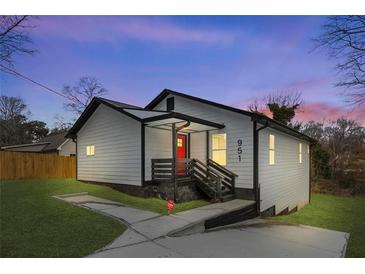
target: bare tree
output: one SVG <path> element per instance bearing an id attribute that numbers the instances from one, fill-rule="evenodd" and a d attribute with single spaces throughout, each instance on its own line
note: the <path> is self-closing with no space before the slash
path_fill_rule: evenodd
<path id="1" fill-rule="evenodd" d="M 67 121 L 64 117 L 57 114 L 57 115 L 54 116 L 55 123 L 54 121 L 53 127 L 50 132 L 50 134 L 56 134 L 64 132 L 66 132 L 71 128 L 73 124 L 71 121 Z"/>
<path id="2" fill-rule="evenodd" d="M 36 51 L 28 47 L 32 40 L 29 38 L 28 31 L 32 26 L 28 22 L 30 18 L 29 16 L 0 16 L 0 70 L 10 73 L 7 68 L 13 67 L 14 63 L 14 56 L 18 54 L 32 54 Z"/>
<path id="3" fill-rule="evenodd" d="M 64 104 L 64 108 L 69 111 L 71 111 L 77 115 L 80 115 L 93 98 L 107 94 L 108 92 L 96 78 L 87 76 L 88 77 L 83 77 L 77 82 L 75 86 L 72 87 L 68 85 L 64 86 L 62 93 L 69 98 L 68 102 Z"/>
<path id="4" fill-rule="evenodd" d="M 256 99 L 249 105 L 247 106 L 248 110 L 254 113 L 261 114 L 263 114 L 264 110 L 265 110 L 266 106 L 263 102 L 263 100 L 257 99 Z"/>
<path id="5" fill-rule="evenodd" d="M 317 39 L 315 39 L 318 48 L 327 48 L 330 56 L 331 57 L 338 60 L 337 67 L 342 76 L 340 80 L 336 85 L 341 86 L 346 88 L 345 93 L 347 102 L 357 105 L 362 105 L 365 101 L 365 16 L 330 16 L 322 27 L 322 32 Z"/>

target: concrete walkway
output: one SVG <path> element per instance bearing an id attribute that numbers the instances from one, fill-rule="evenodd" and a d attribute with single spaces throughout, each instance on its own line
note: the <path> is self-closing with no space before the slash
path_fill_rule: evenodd
<path id="1" fill-rule="evenodd" d="M 64 195 L 54 196 L 54 198 L 60 199 L 77 205 L 118 219 L 128 226 L 128 230 L 126 231 L 112 243 L 101 250 L 112 249 L 125 246 L 129 246 L 133 244 L 154 240 L 169 235 L 186 235 L 205 231 L 204 223 L 207 219 L 213 218 L 226 213 L 240 209 L 253 204 L 253 201 L 243 200 L 238 199 L 222 203 L 217 203 L 174 214 L 167 216 L 161 216 L 160 214 L 135 208 L 119 203 L 89 195 L 87 192 Z"/>
<path id="2" fill-rule="evenodd" d="M 131 207 L 118 203 L 88 195 L 87 193 L 64 195 L 54 197 L 118 219 L 129 227 L 126 231 L 109 245 L 88 257 L 135 257 L 139 258 L 162 257 L 267 257 L 344 257 L 349 234 L 345 233 L 306 226 L 277 223 L 260 219 L 249 220 L 243 223 L 229 226 L 204 233 L 204 221 L 209 219 L 250 205 L 250 201 L 234 200 L 224 203 L 217 203 L 167 216 Z"/>

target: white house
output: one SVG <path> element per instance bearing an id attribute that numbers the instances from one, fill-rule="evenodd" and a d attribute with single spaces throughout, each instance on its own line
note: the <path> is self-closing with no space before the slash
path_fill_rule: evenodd
<path id="1" fill-rule="evenodd" d="M 310 146 L 315 140 L 265 116 L 253 113 L 170 90 L 164 90 L 144 108 L 138 107 L 101 98 L 94 98 L 66 136 L 77 141 L 77 179 L 92 182 L 105 183 L 129 193 L 140 195 L 145 195 L 153 189 L 159 191 L 170 189 L 165 194 L 179 200 L 179 187 L 192 186 L 212 199 L 217 201 L 235 198 L 255 200 L 258 213 L 265 214 L 277 214 L 298 209 L 310 201 Z"/>

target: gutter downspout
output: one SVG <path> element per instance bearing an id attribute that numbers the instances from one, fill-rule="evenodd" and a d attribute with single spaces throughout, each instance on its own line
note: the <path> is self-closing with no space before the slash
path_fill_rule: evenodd
<path id="1" fill-rule="evenodd" d="M 260 202 L 261 204 L 260 196 L 259 175 L 259 159 L 258 155 L 259 151 L 259 132 L 264 129 L 268 127 L 268 123 L 267 121 L 263 127 L 257 128 L 257 121 L 253 121 L 253 125 L 254 143 L 254 172 L 253 176 L 254 182 L 254 192 L 256 204 L 256 210 L 259 216 L 260 214 Z"/>
<path id="2" fill-rule="evenodd" d="M 72 141 L 75 143 L 76 147 L 75 149 L 76 149 L 75 153 L 76 161 L 76 178 L 74 179 L 78 180 L 78 146 L 77 137 L 72 137 Z"/>
<path id="3" fill-rule="evenodd" d="M 314 144 L 310 143 L 309 148 L 309 204 L 311 204 L 311 200 L 312 196 L 311 194 L 312 186 L 312 151 L 313 145 Z"/>

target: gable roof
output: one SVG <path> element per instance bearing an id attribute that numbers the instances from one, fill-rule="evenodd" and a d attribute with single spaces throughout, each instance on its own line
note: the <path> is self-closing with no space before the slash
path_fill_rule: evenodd
<path id="1" fill-rule="evenodd" d="M 151 110 L 156 106 L 169 95 L 173 95 L 178 96 L 209 105 L 244 115 L 251 117 L 252 120 L 290 135 L 300 139 L 303 139 L 312 143 L 316 143 L 316 140 L 288 126 L 270 118 L 262 114 L 255 113 L 225 105 L 190 95 L 172 90 L 168 89 L 164 89 L 161 93 L 150 102 L 145 108 L 146 109 Z"/>
<path id="2" fill-rule="evenodd" d="M 1 147 L 2 150 L 6 150 L 14 148 L 29 147 L 38 146 L 45 145 L 43 146 L 50 144 L 47 142 L 38 142 L 36 143 L 31 143 L 25 144 L 13 145 L 5 146 Z M 42 151 L 40 150 L 44 148 L 43 147 L 39 150 L 40 151 Z"/>
<path id="3" fill-rule="evenodd" d="M 64 144 L 67 139 L 66 136 L 67 132 L 63 132 L 61 133 L 49 135 L 41 139 L 40 142 L 47 142 L 49 143 L 46 147 L 41 150 L 45 152 L 48 151 L 57 150 L 60 146 Z"/>
<path id="4" fill-rule="evenodd" d="M 152 110 L 153 108 L 169 95 L 174 95 L 182 97 L 219 108 L 251 117 L 251 120 L 258 123 L 285 133 L 300 139 L 313 143 L 317 142 L 314 139 L 290 127 L 268 117 L 262 114 L 255 113 L 225 105 L 204 99 L 168 89 L 165 89 L 144 108 L 99 97 L 94 97 L 90 103 L 66 135 L 67 138 L 75 138 L 77 133 L 95 111 L 100 104 L 106 105 L 140 122 L 143 122 L 149 118 L 145 116 L 155 116 L 146 112 L 155 112 L 174 113 L 172 112 Z M 175 112 L 173 115 L 181 115 Z M 147 113 L 142 115 L 143 111 Z"/>
<path id="5" fill-rule="evenodd" d="M 86 108 L 69 131 L 68 132 L 66 136 L 66 137 L 71 138 L 75 138 L 76 134 L 90 117 L 95 111 L 100 104 L 102 104 L 112 108 L 132 118 L 137 120 L 141 120 L 140 118 L 131 113 L 124 110 L 125 109 L 144 109 L 140 107 L 111 100 L 100 97 L 94 97 Z"/>

